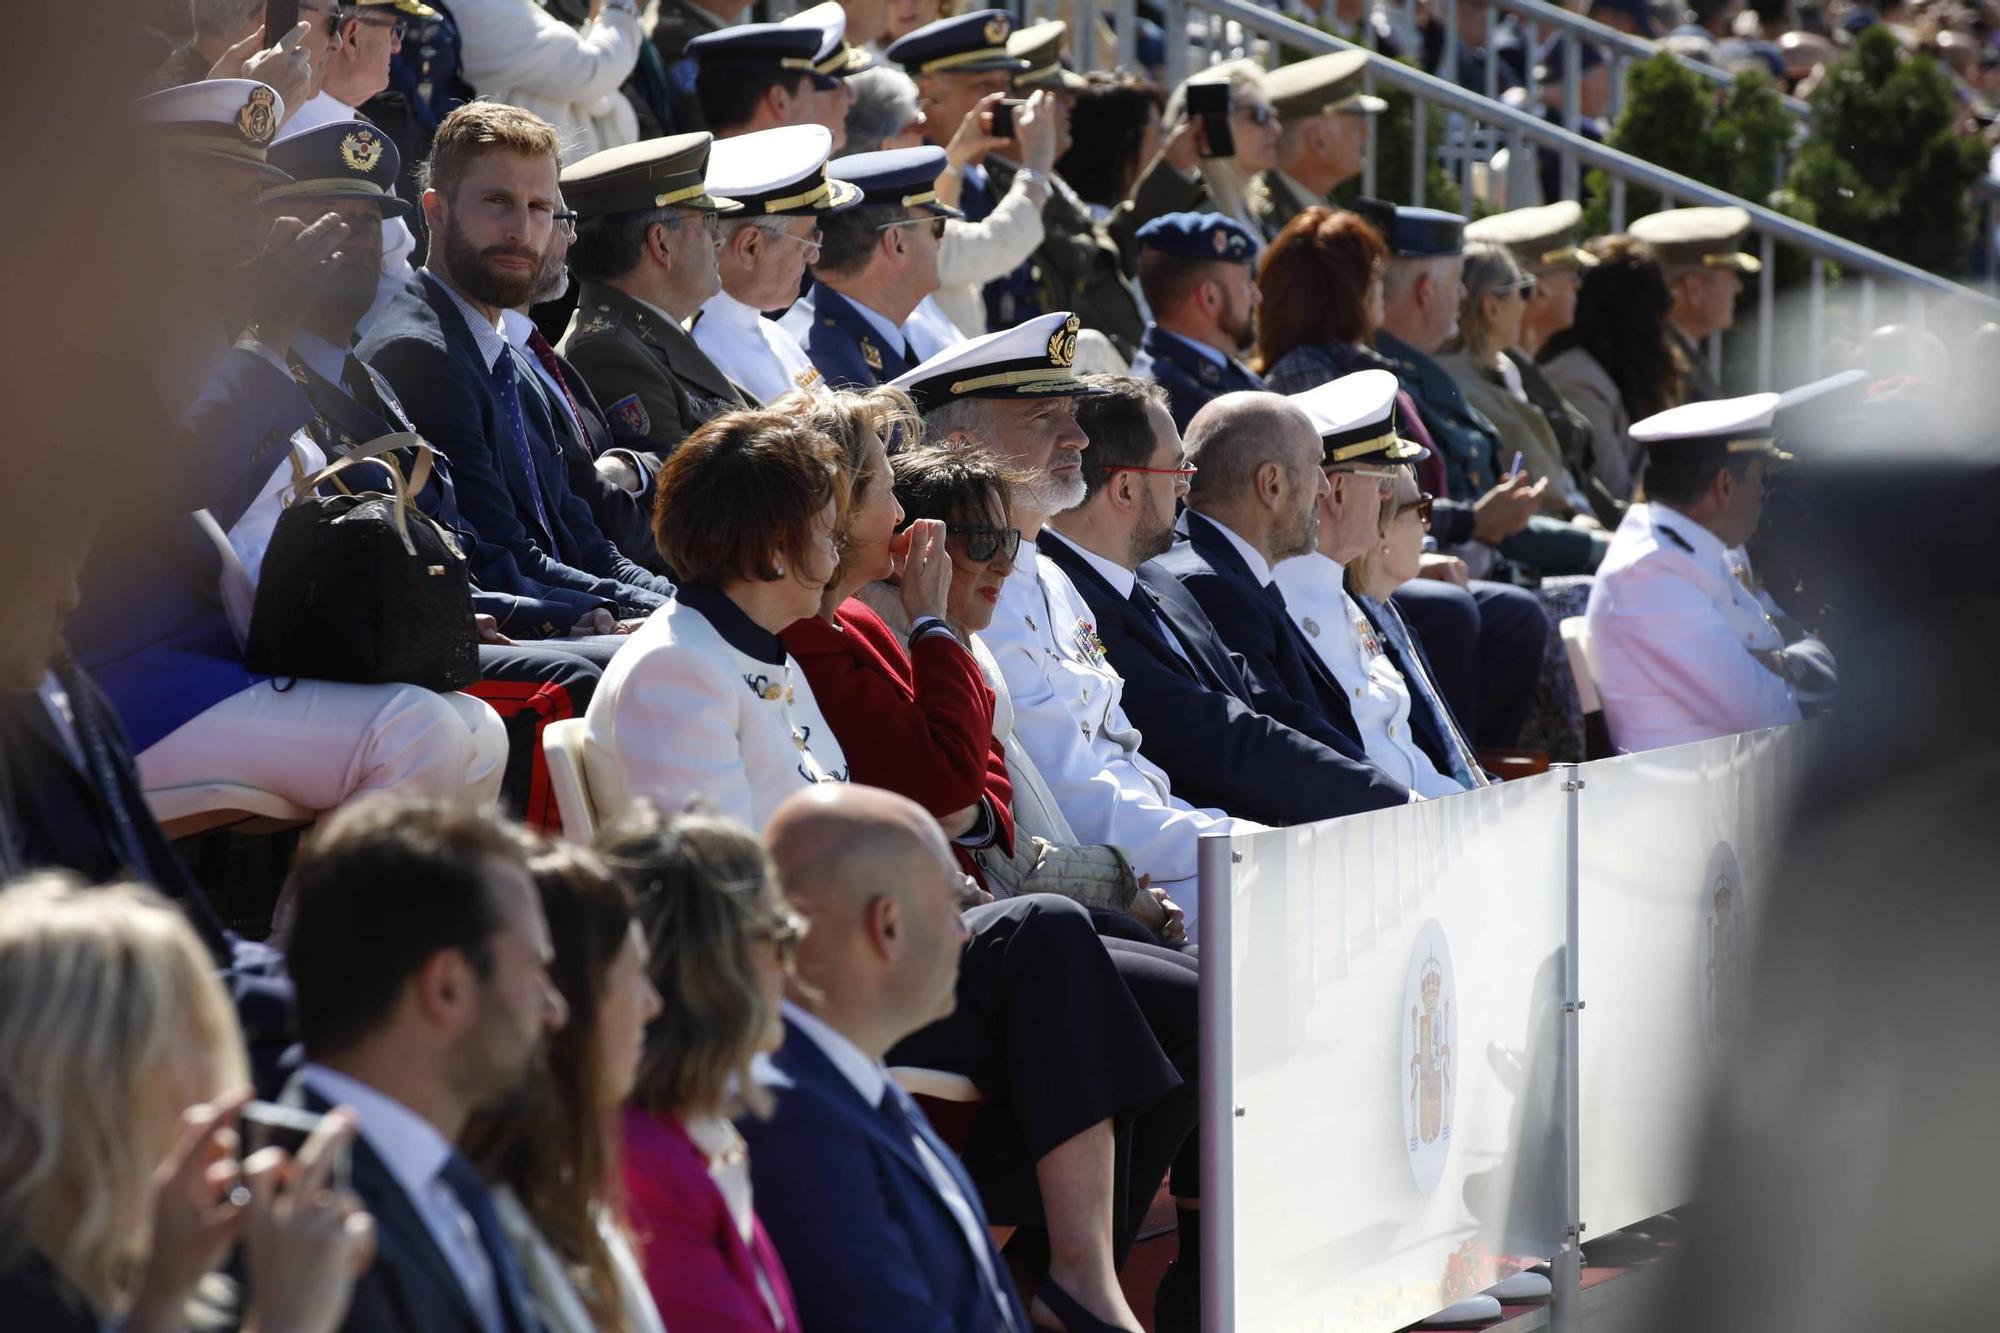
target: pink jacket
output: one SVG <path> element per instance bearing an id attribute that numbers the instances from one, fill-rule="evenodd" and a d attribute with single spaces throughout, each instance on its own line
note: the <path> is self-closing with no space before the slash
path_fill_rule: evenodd
<path id="1" fill-rule="evenodd" d="M 709 1163 L 676 1117 L 657 1117 L 629 1107 L 623 1113 L 623 1168 L 630 1226 L 639 1246 L 646 1281 L 665 1325 L 674 1333 L 775 1333 L 776 1327 L 758 1287 L 756 1272 L 761 1267 L 774 1292 L 790 1332 L 800 1328 L 796 1304 L 779 1257 L 760 1221 L 754 1223 L 751 1245 L 744 1244 L 721 1193 L 709 1175 Z"/>

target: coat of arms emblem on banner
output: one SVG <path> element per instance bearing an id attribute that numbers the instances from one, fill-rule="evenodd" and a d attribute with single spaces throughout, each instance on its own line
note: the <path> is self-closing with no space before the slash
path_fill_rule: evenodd
<path id="1" fill-rule="evenodd" d="M 1403 1033 L 1404 1116 L 1407 1151 L 1414 1180 L 1420 1192 L 1428 1193 L 1437 1187 L 1449 1154 L 1457 1079 L 1456 1022 L 1457 999 L 1449 949 L 1441 926 L 1433 919 L 1419 931 L 1406 976 L 1404 1008 L 1408 1021 Z"/>

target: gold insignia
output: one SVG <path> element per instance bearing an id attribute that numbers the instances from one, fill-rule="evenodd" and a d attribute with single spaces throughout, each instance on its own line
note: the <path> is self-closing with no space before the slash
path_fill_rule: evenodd
<path id="1" fill-rule="evenodd" d="M 383 152 L 383 142 L 373 131 L 364 129 L 347 135 L 340 144 L 340 154 L 343 161 L 351 170 L 361 173 L 371 172 L 381 159 Z"/>
<path id="2" fill-rule="evenodd" d="M 252 90 L 245 105 L 239 112 L 234 123 L 247 142 L 258 147 L 265 147 L 275 137 L 278 127 L 275 105 L 276 94 L 271 88 L 260 85 Z"/>
<path id="3" fill-rule="evenodd" d="M 783 687 L 776 683 L 767 683 L 760 693 L 762 698 L 767 701 L 777 701 L 782 697 L 784 692 Z"/>
<path id="4" fill-rule="evenodd" d="M 1009 34 L 1009 22 L 1003 15 L 995 15 L 985 23 L 983 33 L 988 44 L 996 46 L 1005 42 Z"/>
<path id="5" fill-rule="evenodd" d="M 883 361 L 881 352 L 870 340 L 864 337 L 860 342 L 859 346 L 864 362 L 870 370 L 878 372 L 883 369 Z"/>
<path id="6" fill-rule="evenodd" d="M 1073 365 L 1080 323 L 1076 315 L 1071 315 L 1062 327 L 1052 333 L 1047 348 L 1048 355 L 1054 367 L 1067 368 Z"/>
<path id="7" fill-rule="evenodd" d="M 819 383 L 823 377 L 817 368 L 808 366 L 793 377 L 799 387 L 808 389 Z"/>

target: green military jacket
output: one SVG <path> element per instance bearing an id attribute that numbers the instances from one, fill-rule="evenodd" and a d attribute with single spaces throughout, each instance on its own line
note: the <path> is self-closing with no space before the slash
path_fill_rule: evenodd
<path id="1" fill-rule="evenodd" d="M 578 306 L 559 348 L 584 379 L 614 424 L 650 439 L 662 455 L 712 416 L 749 405 L 744 395 L 703 352 L 680 324 L 659 310 L 606 284 L 587 282 L 580 287 Z"/>
<path id="2" fill-rule="evenodd" d="M 1051 177 L 1051 194 L 1043 209 L 1044 242 L 1029 259 L 1036 302 L 1041 312 L 1069 310 L 1077 314 L 1083 327 L 1103 332 L 1128 362 L 1136 354 L 1145 325 L 1137 300 L 1121 268 L 1119 249 L 1066 183 Z M 985 162 L 995 199 L 1003 197 L 1010 189 L 1019 165 L 991 156 Z"/>

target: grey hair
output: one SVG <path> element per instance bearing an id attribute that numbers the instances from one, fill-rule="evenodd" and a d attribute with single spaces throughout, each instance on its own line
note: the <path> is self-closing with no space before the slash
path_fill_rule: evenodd
<path id="1" fill-rule="evenodd" d="M 846 140 L 844 154 L 879 150 L 885 142 L 915 120 L 919 111 L 919 97 L 916 84 L 903 72 L 887 65 L 880 64 L 847 78 L 847 86 L 854 98 L 845 118 Z"/>
<path id="2" fill-rule="evenodd" d="M 1472 242 L 1465 246 L 1462 280 L 1466 293 L 1460 309 L 1456 344 L 1470 350 L 1477 356 L 1485 356 L 1501 349 L 1491 346 L 1492 336 L 1483 309 L 1483 298 L 1522 280 L 1523 272 L 1515 258 L 1505 247 L 1485 242 Z"/>
<path id="3" fill-rule="evenodd" d="M 1455 256 L 1425 256 L 1412 258 L 1395 257 L 1388 265 L 1384 278 L 1384 301 L 1386 306 L 1393 307 L 1408 297 L 1420 277 L 1426 274 L 1438 274 Z"/>
<path id="4" fill-rule="evenodd" d="M 973 437 L 982 447 L 990 443 L 991 423 L 988 400 L 974 397 L 966 397 L 948 401 L 922 414 L 926 445 L 938 446 L 946 444 L 952 432 L 959 431 Z"/>

